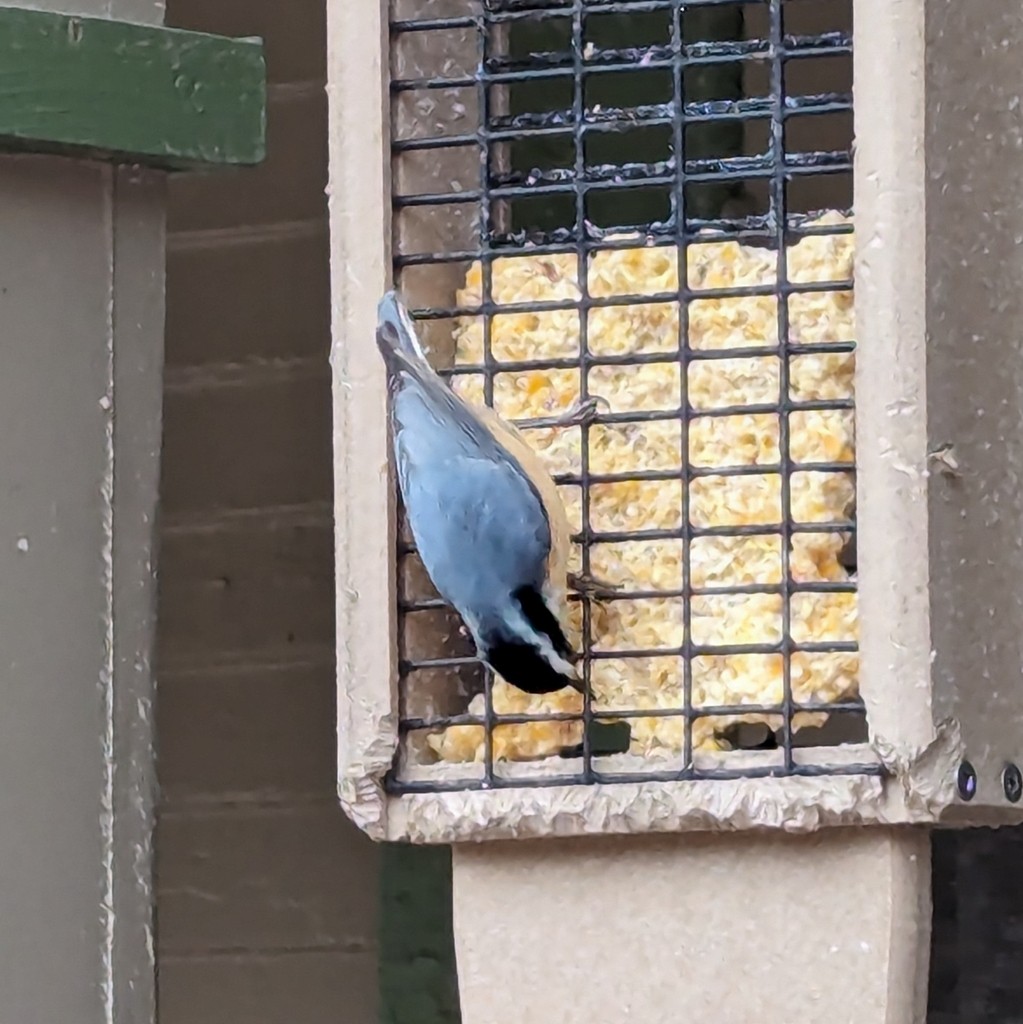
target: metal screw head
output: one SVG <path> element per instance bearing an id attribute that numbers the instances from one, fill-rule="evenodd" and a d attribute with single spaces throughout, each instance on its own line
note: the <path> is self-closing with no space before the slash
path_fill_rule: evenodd
<path id="1" fill-rule="evenodd" d="M 973 799 L 977 791 L 977 775 L 975 769 L 969 761 L 964 760 L 959 767 L 957 775 L 957 787 L 959 795 L 964 801 L 969 801 Z"/>
<path id="2" fill-rule="evenodd" d="M 1011 803 L 1018 803 L 1023 795 L 1023 775 L 1015 763 L 1008 763 L 1003 770 L 1002 777 L 1003 790 L 1006 797 Z"/>

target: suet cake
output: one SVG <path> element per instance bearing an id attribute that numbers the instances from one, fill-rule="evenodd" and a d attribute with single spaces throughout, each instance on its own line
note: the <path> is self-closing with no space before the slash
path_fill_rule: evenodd
<path id="1" fill-rule="evenodd" d="M 689 465 L 695 469 L 778 465 L 781 439 L 779 413 L 762 411 L 701 417 L 699 413 L 735 406 L 778 405 L 783 371 L 776 352 L 750 353 L 778 346 L 778 296 L 767 294 L 692 299 L 685 324 L 691 349 L 719 356 L 678 360 L 680 304 L 666 301 L 594 308 L 587 319 L 587 346 L 594 356 L 665 355 L 640 365 L 596 365 L 589 370 L 588 394 L 602 396 L 614 413 L 665 411 L 667 417 L 644 422 L 592 424 L 587 430 L 590 473 L 619 474 L 647 470 L 678 471 L 678 479 L 593 484 L 590 493 L 590 526 L 595 531 L 672 530 L 682 526 L 682 365 L 686 365 L 686 396 L 694 413 L 687 430 Z M 684 599 L 674 596 L 592 603 L 592 649 L 624 655 L 591 662 L 592 707 L 599 710 L 681 709 L 683 705 L 683 659 L 677 654 L 629 659 L 628 650 L 678 650 L 684 641 Z M 849 471 L 794 471 L 790 477 L 790 518 L 803 525 L 845 522 L 853 505 L 854 422 L 851 409 L 793 411 L 789 416 L 789 452 L 793 463 L 849 463 Z M 693 477 L 688 491 L 689 518 L 695 527 L 774 525 L 782 523 L 782 476 L 752 471 L 749 475 Z M 730 654 L 694 656 L 691 675 L 692 706 L 780 705 L 783 695 L 782 654 Z M 691 585 L 697 589 L 781 584 L 781 535 L 699 536 L 690 541 Z M 782 637 L 783 597 L 778 592 L 694 596 L 691 606 L 692 641 L 697 645 L 778 643 Z M 577 359 L 580 335 L 578 310 L 496 313 L 489 329 L 495 362 Z M 684 541 L 638 539 L 590 545 L 590 572 L 632 591 L 681 591 Z M 594 297 L 654 295 L 678 291 L 678 252 L 673 248 L 637 246 L 598 252 L 589 260 L 588 291 Z M 580 298 L 575 255 L 524 255 L 494 261 L 491 294 L 497 306 Z M 493 390 L 495 411 L 510 421 L 563 413 L 581 399 L 580 370 L 558 368 L 496 373 Z M 734 242 L 707 241 L 688 246 L 688 285 L 693 291 L 776 284 L 776 253 Z M 789 343 L 829 345 L 854 340 L 852 290 L 807 291 L 788 296 Z M 790 633 L 795 643 L 857 640 L 857 596 L 844 592 L 796 592 L 790 599 Z M 795 702 L 831 703 L 858 694 L 858 655 L 850 651 L 792 653 L 791 684 Z M 841 351 L 789 356 L 789 397 L 796 402 L 853 398 L 854 355 Z M 808 285 L 853 279 L 854 234 L 805 236 L 787 249 L 788 281 Z M 498 725 L 494 737 L 494 758 L 523 761 L 552 755 L 581 739 L 581 721 Z M 789 557 L 790 578 L 797 583 L 847 582 L 850 577 L 840 558 L 848 533 L 794 532 Z M 522 433 L 552 475 L 581 471 L 581 428 L 531 429 Z M 492 692 L 495 713 L 581 712 L 582 696 L 570 689 L 539 696 L 522 693 L 498 678 Z M 631 718 L 631 753 L 654 758 L 682 751 L 684 718 Z M 429 746 L 443 762 L 482 761 L 484 726 L 460 724 L 428 737 Z M 693 751 L 727 750 L 726 730 L 740 720 L 781 727 L 780 715 L 697 717 L 693 723 Z M 455 365 L 484 363 L 482 318 L 466 315 L 455 327 Z M 482 267 L 475 263 L 456 299 L 462 308 L 481 304 Z M 454 389 L 473 404 L 484 404 L 483 375 L 455 375 Z M 582 527 L 579 486 L 560 487 L 573 529 Z M 825 713 L 795 715 L 793 728 L 823 724 Z M 813 222 L 820 226 L 849 224 L 846 216 L 832 211 Z M 579 642 L 580 605 L 572 604 L 572 643 Z M 466 710 L 483 715 L 482 694 Z M 730 348 L 747 350 L 737 357 L 719 357 Z M 582 563 L 577 548 L 570 557 L 573 569 Z"/>

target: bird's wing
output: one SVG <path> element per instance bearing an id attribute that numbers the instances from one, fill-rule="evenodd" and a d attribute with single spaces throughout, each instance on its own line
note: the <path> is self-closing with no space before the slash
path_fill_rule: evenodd
<path id="1" fill-rule="evenodd" d="M 529 445 L 519 430 L 504 420 L 493 410 L 487 407 L 480 407 L 481 419 L 493 435 L 519 462 L 537 489 L 548 515 L 552 539 L 548 561 L 548 578 L 559 600 L 563 597 L 562 591 L 566 585 L 571 541 L 571 531 L 566 511 L 557 486 L 536 452 Z"/>
<path id="2" fill-rule="evenodd" d="M 553 480 L 536 453 L 527 443 L 521 433 L 486 406 L 471 407 L 452 391 L 426 363 L 399 351 L 392 354 L 389 366 L 397 386 L 393 410 L 397 435 L 408 428 L 426 440 L 424 433 L 435 434 L 438 427 L 448 432 L 437 438 L 436 443 L 450 448 L 457 447 L 465 457 L 479 456 L 495 462 L 503 462 L 528 478 L 546 512 L 551 535 L 546 574 L 555 595 L 561 600 L 566 583 L 571 532 L 564 506 Z"/>
<path id="3" fill-rule="evenodd" d="M 412 452 L 398 443 L 398 467 L 408 519 L 422 562 L 439 592 L 464 615 L 466 610 L 484 609 L 523 586 L 542 587 L 551 541 L 549 526 L 537 496 L 526 480 L 506 463 L 457 455 L 441 463 L 425 467 L 412 463 Z"/>
<path id="4" fill-rule="evenodd" d="M 392 372 L 394 381 L 396 426 L 403 429 L 407 426 L 401 400 L 411 390 L 418 399 L 418 403 L 427 410 L 442 424 L 455 428 L 451 434 L 449 443 L 457 445 L 471 453 L 477 451 L 496 461 L 514 461 L 507 449 L 498 444 L 493 435 L 482 423 L 475 409 L 471 408 L 447 386 L 429 365 L 410 358 L 399 352 L 394 359 Z"/>

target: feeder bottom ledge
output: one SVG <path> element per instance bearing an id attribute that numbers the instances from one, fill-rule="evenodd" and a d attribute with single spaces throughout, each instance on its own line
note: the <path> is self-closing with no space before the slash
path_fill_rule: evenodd
<path id="1" fill-rule="evenodd" d="M 455 845 L 453 849 L 454 923 L 463 1024 L 624 1024 L 677 1024 L 689 1020 L 738 1024 L 924 1024 L 930 932 L 930 838 L 926 828 L 849 828 L 802 835 L 747 833 L 539 840 Z"/>

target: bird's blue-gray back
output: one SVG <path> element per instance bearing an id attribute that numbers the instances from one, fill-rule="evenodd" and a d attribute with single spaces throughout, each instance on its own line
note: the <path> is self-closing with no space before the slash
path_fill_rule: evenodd
<path id="1" fill-rule="evenodd" d="M 511 591 L 520 586 L 542 587 L 552 538 L 540 497 L 515 461 L 468 412 L 411 377 L 405 377 L 394 393 L 393 407 L 396 462 L 409 521 L 426 569 L 440 593 L 456 607 L 482 608 L 508 597 Z M 488 559 L 472 561 L 472 572 L 466 572 L 466 564 L 480 550 L 488 551 Z M 448 389 L 437 379 L 439 389 Z"/>

